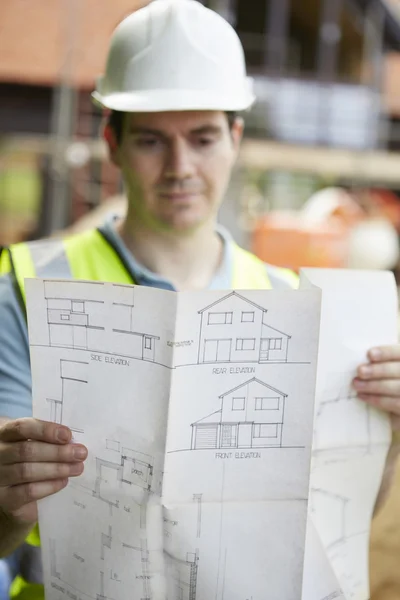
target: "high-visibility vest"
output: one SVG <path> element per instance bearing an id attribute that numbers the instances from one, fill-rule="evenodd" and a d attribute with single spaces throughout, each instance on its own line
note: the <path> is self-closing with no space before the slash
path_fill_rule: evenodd
<path id="1" fill-rule="evenodd" d="M 122 258 L 99 230 L 95 229 L 78 234 L 64 240 L 58 239 L 41 240 L 13 245 L 0 256 L 0 274 L 11 273 L 15 279 L 16 289 L 20 297 L 22 308 L 25 308 L 25 292 L 24 279 L 33 277 L 50 278 L 68 278 L 126 284 L 134 284 L 132 277 Z M 231 289 L 256 289 L 289 288 L 297 287 L 298 278 L 292 271 L 265 265 L 262 261 L 252 254 L 233 243 L 233 269 Z M 22 559 L 20 572 L 13 582 L 10 593 L 12 600 L 44 600 L 44 590 L 42 585 L 40 539 L 38 526 L 36 525 L 26 540 L 21 553 Z"/>

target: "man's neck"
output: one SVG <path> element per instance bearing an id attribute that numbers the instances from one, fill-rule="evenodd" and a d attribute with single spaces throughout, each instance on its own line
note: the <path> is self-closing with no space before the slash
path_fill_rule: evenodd
<path id="1" fill-rule="evenodd" d="M 216 231 L 214 223 L 208 223 L 190 234 L 181 236 L 168 232 L 156 232 L 134 224 L 128 217 L 118 228 L 120 234 L 125 244 L 138 262 L 151 271 L 165 278 L 172 283 L 177 290 L 194 290 L 207 288 L 221 263 L 223 255 L 223 241 Z"/>

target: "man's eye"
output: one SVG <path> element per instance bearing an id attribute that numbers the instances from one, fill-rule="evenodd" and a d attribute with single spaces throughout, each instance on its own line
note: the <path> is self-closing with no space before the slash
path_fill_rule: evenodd
<path id="1" fill-rule="evenodd" d="M 202 146 L 206 146 L 211 145 L 214 141 L 214 139 L 209 137 L 202 137 L 198 139 L 198 143 Z"/>
<path id="2" fill-rule="evenodd" d="M 151 137 L 148 137 L 144 138 L 140 138 L 137 140 L 137 144 L 140 146 L 145 147 L 152 147 L 156 146 L 159 142 L 160 141 L 156 138 Z"/>

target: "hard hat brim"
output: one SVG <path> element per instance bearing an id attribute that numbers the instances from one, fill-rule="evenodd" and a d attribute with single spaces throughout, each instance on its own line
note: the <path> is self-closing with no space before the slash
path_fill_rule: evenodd
<path id="1" fill-rule="evenodd" d="M 95 91 L 91 94 L 94 102 L 104 108 L 124 112 L 157 112 L 206 110 L 213 111 L 245 111 L 250 109 L 256 99 L 250 91 L 239 94 L 235 92 L 221 94 L 202 91 L 186 90 L 180 91 L 178 95 L 176 90 L 151 90 L 147 91 L 127 92 L 104 94 Z"/>

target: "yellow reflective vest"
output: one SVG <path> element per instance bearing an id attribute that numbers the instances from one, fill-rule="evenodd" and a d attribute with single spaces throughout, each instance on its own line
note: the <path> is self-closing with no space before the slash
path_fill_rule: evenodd
<path id="1" fill-rule="evenodd" d="M 97 228 L 80 233 L 64 240 L 56 239 L 42 240 L 14 245 L 0 255 L 0 274 L 11 273 L 15 279 L 16 290 L 20 297 L 22 307 L 25 307 L 25 294 L 24 279 L 33 277 L 54 278 L 66 278 L 127 284 L 134 284 L 131 274 L 118 253 Z M 266 265 L 260 259 L 234 244 L 233 269 L 231 289 L 256 289 L 289 288 L 297 287 L 298 277 L 291 271 Z M 25 541 L 24 564 L 19 575 L 13 581 L 10 593 L 12 600 L 44 600 L 44 591 L 42 583 L 38 583 L 39 574 L 38 563 L 40 559 L 40 538 L 37 524 Z"/>

